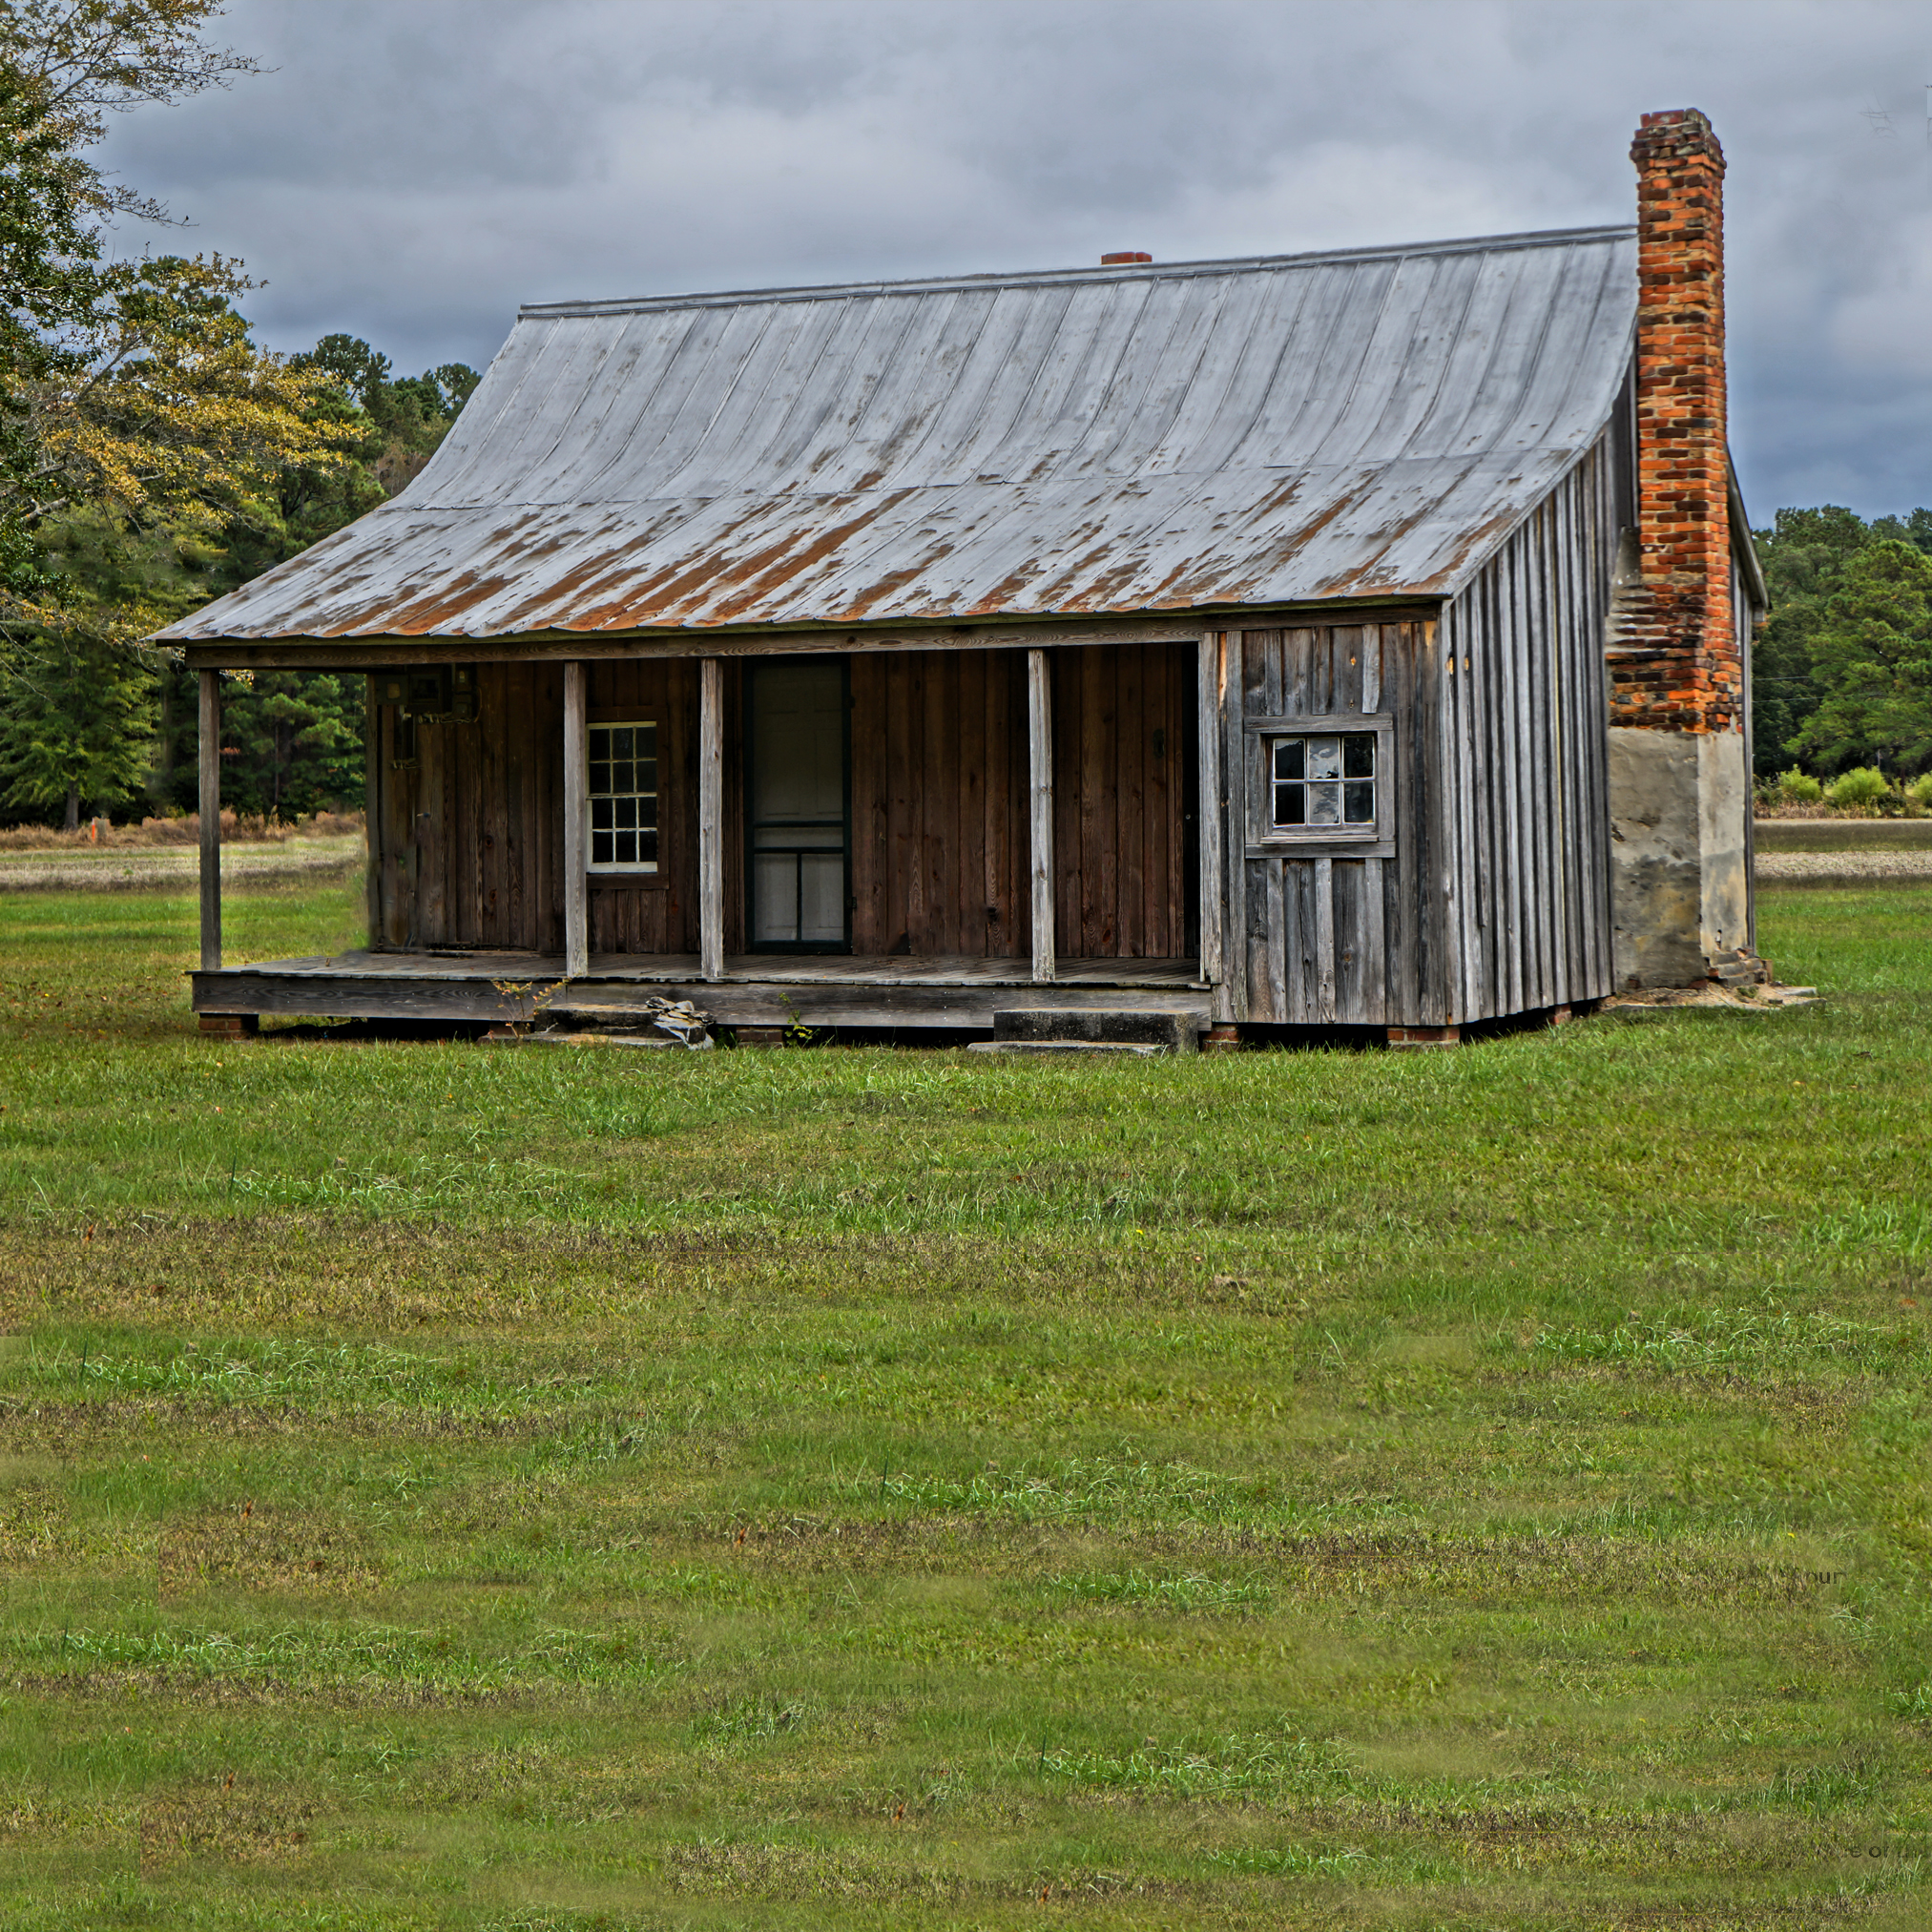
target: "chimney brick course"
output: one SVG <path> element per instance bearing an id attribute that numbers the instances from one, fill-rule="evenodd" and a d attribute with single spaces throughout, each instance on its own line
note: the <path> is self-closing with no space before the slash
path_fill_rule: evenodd
<path id="1" fill-rule="evenodd" d="M 1707 118 L 1694 109 L 1645 114 L 1631 152 L 1638 172 L 1638 310 L 1636 352 L 1637 573 L 1620 598 L 1614 637 L 1608 650 L 1613 724 L 1694 733 L 1730 732 L 1741 728 L 1743 677 L 1733 615 L 1727 450 L 1722 210 L 1723 155 Z"/>

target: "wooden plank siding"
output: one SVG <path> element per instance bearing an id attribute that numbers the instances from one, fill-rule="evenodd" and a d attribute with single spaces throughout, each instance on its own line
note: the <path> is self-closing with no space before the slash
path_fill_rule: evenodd
<path id="1" fill-rule="evenodd" d="M 1442 625 L 1443 699 L 1436 728 L 1451 784 L 1442 811 L 1446 898 L 1456 952 L 1448 993 L 1454 1021 L 1468 1022 L 1600 998 L 1611 991 L 1607 771 L 1608 694 L 1603 665 L 1604 630 L 1618 530 L 1613 452 L 1606 437 L 1544 501 L 1444 613 Z"/>
<path id="2" fill-rule="evenodd" d="M 1010 651 L 854 654 L 850 658 L 853 949 L 859 954 L 1026 959 L 1031 954 L 1026 653 Z M 395 767 L 408 726 L 391 706 L 374 708 L 372 946 L 404 950 L 464 947 L 556 952 L 564 946 L 563 665 L 516 661 L 479 664 L 475 723 L 414 723 L 415 765 Z M 1196 947 L 1195 641 L 1091 647 L 1053 653 L 1059 951 L 1066 958 L 1183 958 Z M 679 954 L 697 951 L 698 666 L 694 660 L 641 657 L 588 661 L 586 713 L 591 723 L 651 718 L 658 724 L 660 869 L 654 876 L 590 876 L 589 945 L 592 955 Z M 742 666 L 724 665 L 723 883 L 724 949 L 744 951 Z"/>
<path id="3" fill-rule="evenodd" d="M 1054 844 L 1057 954 L 1061 958 L 1182 958 L 1198 948 L 1197 727 L 1198 644 L 1189 641 L 1094 647 L 1051 653 L 1054 751 Z"/>
<path id="4" fill-rule="evenodd" d="M 1602 997 L 1611 991 L 1604 628 L 1617 532 L 1615 459 L 1607 437 L 1552 491 L 1439 617 L 1230 631 L 1227 779 L 1232 851 L 1246 852 L 1247 718 L 1387 713 L 1394 717 L 1394 857 L 1257 855 L 1231 866 L 1225 905 L 1234 1013 L 1254 1024 L 1447 1027 Z"/>
<path id="5" fill-rule="evenodd" d="M 850 658 L 853 949 L 858 954 L 951 955 L 1016 959 L 1029 956 L 1026 654 L 1012 652 L 856 654 Z"/>

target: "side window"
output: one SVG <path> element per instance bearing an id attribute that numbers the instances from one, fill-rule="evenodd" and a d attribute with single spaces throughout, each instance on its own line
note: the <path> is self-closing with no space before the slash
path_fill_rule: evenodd
<path id="1" fill-rule="evenodd" d="M 658 868 L 658 785 L 655 721 L 637 721 L 591 725 L 588 735 L 589 869 L 595 871 L 655 872 Z"/>
<path id="2" fill-rule="evenodd" d="M 1373 732 L 1286 736 L 1271 738 L 1272 780 L 1272 826 L 1278 830 L 1298 827 L 1373 826 L 1376 822 L 1377 738 Z"/>
<path id="3" fill-rule="evenodd" d="M 1247 845 L 1254 854 L 1302 852 L 1310 856 L 1390 856 L 1394 835 L 1394 722 L 1387 714 L 1311 717 L 1271 717 L 1247 720 Z"/>

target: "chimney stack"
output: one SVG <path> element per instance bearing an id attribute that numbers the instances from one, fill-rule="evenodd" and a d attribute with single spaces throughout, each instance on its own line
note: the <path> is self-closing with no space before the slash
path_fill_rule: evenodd
<path id="1" fill-rule="evenodd" d="M 1637 309 L 1634 383 L 1635 531 L 1626 532 L 1606 651 L 1610 687 L 1610 791 L 1617 982 L 1621 986 L 1686 986 L 1706 978 L 1720 959 L 1751 945 L 1748 839 L 1751 792 L 1744 750 L 1747 633 L 1739 625 L 1731 547 L 1729 458 L 1727 442 L 1722 186 L 1726 163 L 1707 117 L 1693 109 L 1644 114 L 1631 152 L 1638 173 Z"/>

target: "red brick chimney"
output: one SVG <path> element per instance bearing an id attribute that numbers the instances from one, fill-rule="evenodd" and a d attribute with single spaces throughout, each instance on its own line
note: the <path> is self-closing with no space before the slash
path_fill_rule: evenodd
<path id="1" fill-rule="evenodd" d="M 1638 517 L 1636 583 L 1621 586 L 1615 639 L 1609 650 L 1613 724 L 1698 733 L 1740 729 L 1743 677 L 1732 603 L 1729 515 L 1722 190 L 1726 162 L 1707 117 L 1695 109 L 1646 114 L 1631 149 L 1638 173 L 1638 301 L 1635 398 Z"/>
<path id="2" fill-rule="evenodd" d="M 1638 295 L 1634 379 L 1636 529 L 1625 534 L 1605 642 L 1611 698 L 1608 752 L 1614 971 L 1620 987 L 1684 987 L 1735 969 L 1752 934 L 1751 790 L 1744 711 L 1746 640 L 1734 614 L 1727 435 L 1721 150 L 1705 116 L 1693 109 L 1645 114 L 1631 152 L 1638 172 Z"/>

